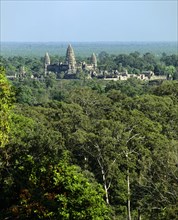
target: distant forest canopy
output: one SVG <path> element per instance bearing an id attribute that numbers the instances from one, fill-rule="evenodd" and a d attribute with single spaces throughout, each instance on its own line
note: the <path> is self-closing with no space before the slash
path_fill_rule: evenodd
<path id="1" fill-rule="evenodd" d="M 178 54 L 178 42 L 1 42 L 1 55 L 6 57 L 11 56 L 22 56 L 35 57 L 33 56 L 39 57 L 44 55 L 47 50 L 51 55 L 56 55 L 64 56 L 65 54 L 67 45 L 70 43 L 72 44 L 75 51 L 76 56 L 90 56 L 93 51 L 96 55 L 103 51 L 107 52 L 107 53 L 116 55 L 122 53 L 127 54 L 132 52 L 137 51 L 142 54 L 149 52 L 154 54 L 159 57 L 164 52 L 169 55 L 172 54 Z"/>

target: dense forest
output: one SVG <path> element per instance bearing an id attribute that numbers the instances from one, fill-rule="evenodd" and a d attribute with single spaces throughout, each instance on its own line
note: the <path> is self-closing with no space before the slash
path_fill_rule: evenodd
<path id="1" fill-rule="evenodd" d="M 178 219 L 178 124 L 178 62 L 177 55 L 168 55 L 164 54 L 158 59 L 152 54 L 148 53 L 141 55 L 137 52 L 129 54 L 113 55 L 102 52 L 99 58 L 99 67 L 109 70 L 116 68 L 127 68 L 130 73 L 138 72 L 146 68 L 154 71 L 157 75 L 171 74 L 173 80 L 157 81 L 142 81 L 132 78 L 125 81 L 108 81 L 93 79 L 87 81 L 84 76 L 77 80 L 56 80 L 54 75 L 48 76 L 40 80 L 33 80 L 27 76 L 31 74 L 43 75 L 43 58 L 11 57 L 7 58 L 1 57 L 0 78 L 0 207 L 0 219 L 60 219 L 65 220 L 70 219 L 107 220 L 111 219 L 163 220 Z M 26 67 L 27 77 L 22 80 L 18 79 L 9 82 L 5 76 L 18 72 L 22 65 Z M 57 63 L 63 57 L 53 56 L 52 60 Z"/>

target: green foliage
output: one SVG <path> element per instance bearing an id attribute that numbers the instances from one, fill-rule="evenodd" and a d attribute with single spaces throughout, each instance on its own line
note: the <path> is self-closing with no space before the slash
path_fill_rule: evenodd
<path id="1" fill-rule="evenodd" d="M 132 97 L 146 93 L 145 92 L 146 89 L 147 91 L 147 82 L 141 82 L 141 81 L 134 78 L 131 78 L 125 81 L 110 82 L 106 85 L 105 90 L 107 92 L 111 90 L 117 90 L 121 91 L 122 94 L 125 94 Z"/>
<path id="2" fill-rule="evenodd" d="M 0 147 L 4 147 L 7 142 L 8 142 L 8 135 L 10 127 L 9 128 L 10 114 L 10 110 L 12 106 L 12 94 L 11 87 L 7 79 L 6 78 L 5 74 L 5 70 L 1 65 L 0 67 Z"/>
<path id="3" fill-rule="evenodd" d="M 153 93 L 159 96 L 168 96 L 172 98 L 177 104 L 178 100 L 178 82 L 176 81 L 174 82 L 166 81 L 164 82 L 159 86 L 155 88 L 153 92 L 155 92 Z"/>
<path id="4" fill-rule="evenodd" d="M 82 175 L 80 169 L 75 166 L 69 166 L 66 162 L 62 161 L 58 165 L 53 172 L 54 177 L 53 178 L 55 187 L 60 187 L 63 191 L 61 194 L 56 196 L 57 203 L 59 213 L 58 218 L 65 219 L 109 219 L 108 214 L 109 210 L 105 204 L 103 198 L 104 193 L 100 186 L 95 183 L 91 183 Z"/>
<path id="5" fill-rule="evenodd" d="M 87 219 L 110 219 L 109 214 L 109 209 L 106 205 L 103 198 L 103 189 L 94 181 L 90 183 L 82 173 L 79 167 L 70 164 L 66 158 L 66 156 L 61 158 L 59 163 L 53 165 L 49 161 L 46 165 L 43 161 L 36 165 L 33 156 L 27 155 L 19 161 L 20 165 L 16 162 L 16 175 L 20 173 L 24 177 L 16 176 L 17 180 L 13 180 L 20 183 L 18 190 L 16 192 L 16 199 L 7 209 L 3 208 L 3 211 L 0 215 L 1 219 L 6 217 L 22 219 Z M 26 177 L 26 184 L 24 181 Z M 10 187 L 10 181 L 8 184 Z"/>

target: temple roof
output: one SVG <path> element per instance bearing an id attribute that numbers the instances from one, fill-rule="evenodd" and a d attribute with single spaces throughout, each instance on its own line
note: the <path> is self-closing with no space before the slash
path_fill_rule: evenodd
<path id="1" fill-rule="evenodd" d="M 69 65 L 73 68 L 75 68 L 75 66 L 76 64 L 74 51 L 71 45 L 72 44 L 69 44 L 66 52 L 66 58 L 65 63 Z"/>

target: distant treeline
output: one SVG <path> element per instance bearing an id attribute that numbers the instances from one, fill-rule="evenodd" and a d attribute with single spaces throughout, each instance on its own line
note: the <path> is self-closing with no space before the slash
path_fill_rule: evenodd
<path id="1" fill-rule="evenodd" d="M 70 42 L 72 45 L 77 56 L 90 56 L 93 52 L 98 54 L 102 51 L 105 51 L 110 54 L 115 54 L 125 53 L 127 54 L 132 52 L 137 51 L 142 54 L 147 52 L 151 52 L 157 56 L 160 56 L 164 52 L 168 54 L 178 54 L 177 48 L 178 48 L 177 42 Z M 27 56 L 31 57 L 34 56 L 38 57 L 42 56 L 48 51 L 52 55 L 56 55 L 56 54 L 61 56 L 65 55 L 66 49 L 69 42 L 40 42 L 36 43 L 32 42 L 1 42 L 1 55 L 6 57 L 11 56 Z"/>

